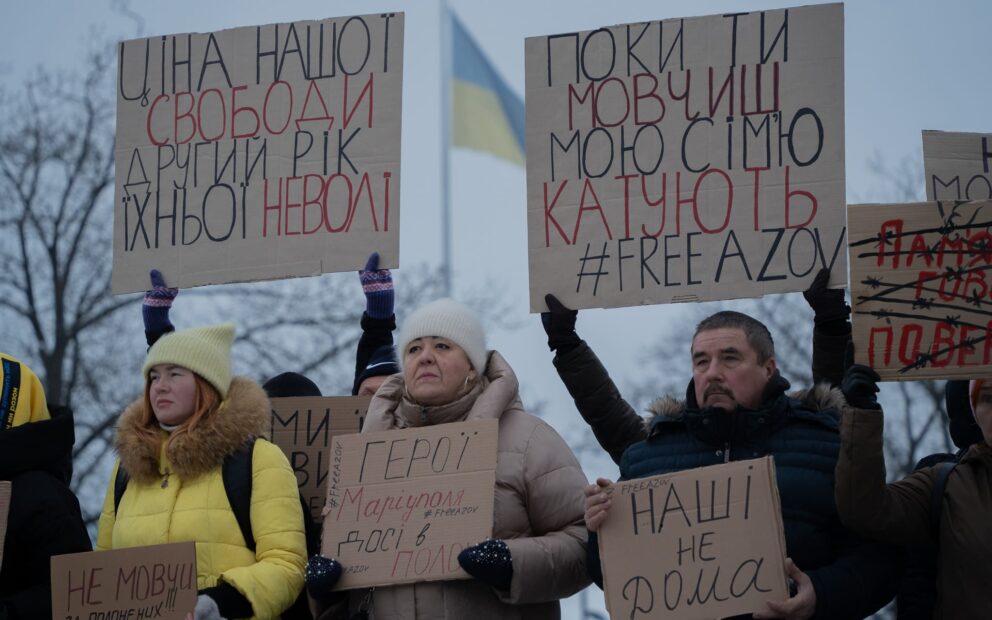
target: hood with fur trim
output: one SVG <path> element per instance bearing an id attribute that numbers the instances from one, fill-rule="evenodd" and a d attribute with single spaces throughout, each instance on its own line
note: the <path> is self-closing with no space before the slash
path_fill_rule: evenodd
<path id="1" fill-rule="evenodd" d="M 847 403 L 840 389 L 832 387 L 827 383 L 820 383 L 811 388 L 786 394 L 791 399 L 797 401 L 802 408 L 811 411 L 816 412 L 832 409 L 839 411 Z M 672 419 L 676 419 L 682 416 L 686 408 L 686 400 L 668 396 L 662 396 L 651 402 L 647 407 L 647 411 L 652 417 L 661 416 Z"/>
<path id="2" fill-rule="evenodd" d="M 227 397 L 216 411 L 204 417 L 193 431 L 181 434 L 168 444 L 166 456 L 174 473 L 185 479 L 193 478 L 222 465 L 224 460 L 252 438 L 268 437 L 271 411 L 268 397 L 262 388 L 252 380 L 242 377 L 234 377 Z M 154 481 L 160 477 L 160 451 L 140 441 L 135 431 L 143 405 L 143 396 L 127 407 L 120 417 L 115 442 L 121 464 L 131 477 L 140 482 Z M 162 430 L 162 440 L 166 441 L 168 434 Z"/>

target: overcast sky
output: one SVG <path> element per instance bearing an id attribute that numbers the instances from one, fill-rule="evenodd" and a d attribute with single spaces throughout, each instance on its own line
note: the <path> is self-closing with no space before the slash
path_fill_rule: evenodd
<path id="1" fill-rule="evenodd" d="M 37 66 L 73 71 L 94 34 L 108 40 L 386 11 L 405 11 L 404 92 L 403 98 L 401 264 L 438 263 L 441 253 L 439 214 L 440 179 L 439 40 L 440 4 L 433 0 L 233 2 L 181 0 L 146 2 L 5 0 L 0 25 L 0 77 L 6 88 L 17 87 Z M 859 0 L 845 4 L 846 177 L 848 202 L 870 202 L 888 197 L 866 165 L 876 152 L 893 166 L 908 158 L 918 163 L 922 189 L 921 130 L 928 129 L 987 132 L 992 129 L 987 117 L 990 98 L 987 39 L 988 24 L 992 22 L 992 3 L 945 0 L 941 2 Z M 511 300 L 518 329 L 490 334 L 490 346 L 501 350 L 522 378 L 525 398 L 544 399 L 551 422 L 561 430 L 578 418 L 552 367 L 538 317 L 528 315 L 524 169 L 478 153 L 458 149 L 452 156 L 455 295 L 488 282 Z M 786 2 L 652 1 L 505 0 L 499 3 L 450 0 L 450 4 L 513 89 L 524 95 L 524 37 L 630 22 L 786 7 Z M 644 308 L 582 311 L 578 327 L 622 385 L 638 368 L 638 352 L 670 328 L 680 328 L 678 307 L 654 306 Z M 616 476 L 616 472 L 598 465 L 586 474 Z M 688 352 L 672 352 L 686 357 L 686 381 L 689 376 Z"/>

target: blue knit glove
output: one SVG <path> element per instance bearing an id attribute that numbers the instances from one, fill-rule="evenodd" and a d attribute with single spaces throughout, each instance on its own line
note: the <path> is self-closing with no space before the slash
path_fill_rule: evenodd
<path id="1" fill-rule="evenodd" d="M 167 287 L 162 275 L 158 270 L 152 269 L 150 273 L 150 277 L 152 288 L 145 293 L 142 308 L 142 312 L 145 332 L 159 334 L 174 331 L 174 327 L 169 318 L 169 310 L 180 289 Z"/>
<path id="2" fill-rule="evenodd" d="M 378 269 L 379 257 L 378 252 L 374 252 L 370 255 L 364 270 L 358 272 L 367 302 L 366 312 L 372 319 L 388 319 L 394 315 L 394 289 L 390 271 L 386 269 Z"/>
<path id="3" fill-rule="evenodd" d="M 314 599 L 325 603 L 332 594 L 332 589 L 341 577 L 342 571 L 342 564 L 335 559 L 319 555 L 313 555 L 309 560 L 305 572 L 305 581 L 308 594 Z"/>
<path id="4" fill-rule="evenodd" d="M 510 550 L 504 541 L 500 539 L 489 539 L 479 544 L 465 549 L 458 555 L 459 563 L 463 569 L 476 579 L 502 591 L 509 591 L 511 585 L 513 570 Z"/>

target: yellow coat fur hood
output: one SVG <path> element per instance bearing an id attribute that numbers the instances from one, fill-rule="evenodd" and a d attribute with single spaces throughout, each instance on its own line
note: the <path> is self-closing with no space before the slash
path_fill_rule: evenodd
<path id="1" fill-rule="evenodd" d="M 164 431 L 158 453 L 139 441 L 135 433 L 143 401 L 133 402 L 121 416 L 116 441 L 120 462 L 131 478 L 116 510 L 114 504 L 115 465 L 99 523 L 97 549 L 114 549 L 194 540 L 197 554 L 197 588 L 201 590 L 226 581 L 250 601 L 256 618 L 275 618 L 292 604 L 302 587 L 306 553 L 302 511 L 294 473 L 281 449 L 265 439 L 270 412 L 267 396 L 257 384 L 245 378 L 234 378 L 226 401 L 216 412 L 201 419 L 195 431 L 175 437 L 170 444 Z M 254 444 L 252 471 L 251 519 L 256 545 L 254 552 L 247 548 L 227 498 L 221 474 L 223 460 L 253 437 L 259 437 Z"/>

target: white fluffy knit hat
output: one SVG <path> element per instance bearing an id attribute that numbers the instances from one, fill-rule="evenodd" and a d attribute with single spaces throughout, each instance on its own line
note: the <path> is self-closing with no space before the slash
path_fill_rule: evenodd
<path id="1" fill-rule="evenodd" d="M 480 374 L 485 371 L 487 352 L 484 333 L 480 321 L 474 312 L 463 304 L 444 298 L 427 304 L 414 311 L 403 324 L 398 342 L 397 356 L 402 370 L 405 350 L 413 340 L 423 337 L 442 337 L 452 341 L 463 349 L 474 369 Z"/>

